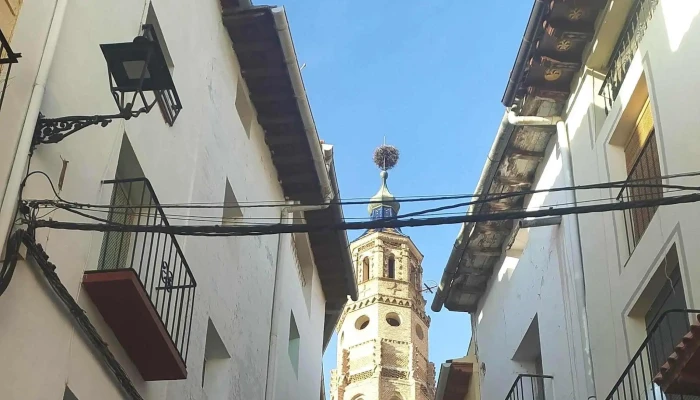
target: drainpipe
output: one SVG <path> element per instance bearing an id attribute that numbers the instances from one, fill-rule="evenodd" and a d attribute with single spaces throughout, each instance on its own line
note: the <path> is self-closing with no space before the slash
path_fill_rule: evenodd
<path id="1" fill-rule="evenodd" d="M 32 143 L 34 132 L 44 95 L 46 85 L 57 45 L 67 5 L 67 0 L 57 0 L 51 20 L 39 66 L 33 87 L 19 140 L 16 149 L 13 163 L 0 207 L 0 249 L 4 247 L 13 224 L 13 220 L 19 197 L 21 183 L 24 178 Z"/>
<path id="2" fill-rule="evenodd" d="M 576 300 L 582 333 L 582 342 L 584 354 L 584 361 L 586 372 L 586 386 L 588 394 L 588 399 L 596 399 L 596 393 L 588 327 L 583 260 L 578 214 L 566 216 L 572 226 L 570 234 L 574 244 L 573 248 L 575 268 L 573 276 Z M 556 126 L 557 134 L 557 141 L 562 158 L 562 166 L 564 173 L 564 186 L 569 187 L 575 187 L 569 137 L 565 122 L 558 116 L 547 117 L 529 116 L 519 116 L 512 110 L 508 114 L 508 122 L 513 125 L 540 126 Z M 566 201 L 576 206 L 576 194 L 574 190 L 565 191 L 567 197 Z"/>

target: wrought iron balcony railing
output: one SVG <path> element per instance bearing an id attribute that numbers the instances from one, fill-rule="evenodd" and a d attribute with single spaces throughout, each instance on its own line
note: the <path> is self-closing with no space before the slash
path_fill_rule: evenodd
<path id="1" fill-rule="evenodd" d="M 688 333 L 691 327 L 690 322 L 691 318 L 695 319 L 700 314 L 700 310 L 677 309 L 664 312 L 648 330 L 647 337 L 636 352 L 609 394 L 605 400 L 636 400 L 640 399 L 669 400 L 698 400 L 700 397 L 694 396 L 664 393 L 659 386 L 655 384 L 654 380 L 669 356 L 673 354 L 677 347 Z"/>
<path id="2" fill-rule="evenodd" d="M 599 94 L 605 99 L 605 108 L 607 114 L 612 107 L 632 61 L 642 39 L 646 31 L 647 26 L 653 15 L 659 0 L 636 0 L 631 10 L 613 51 L 608 66 L 608 72 Z"/>
<path id="3" fill-rule="evenodd" d="M 617 197 L 617 201 L 624 202 L 658 199 L 663 196 L 661 175 L 657 146 L 654 133 L 647 140 L 630 172 L 627 180 L 628 184 L 623 187 Z M 628 252 L 628 256 L 632 253 L 651 221 L 656 211 L 657 206 L 644 208 L 639 208 L 623 210 L 624 222 Z"/>
<path id="4" fill-rule="evenodd" d="M 164 327 L 183 361 L 187 359 L 194 306 L 196 282 L 179 244 L 173 234 L 155 233 L 105 232 L 101 249 L 98 271 L 133 270 Z M 112 197 L 108 220 L 112 223 L 134 225 L 159 226 L 169 226 L 168 221 L 150 182 L 146 178 L 106 180 L 102 183 L 113 185 Z"/>
<path id="5" fill-rule="evenodd" d="M 544 400 L 551 397 L 551 387 L 553 376 L 536 374 L 520 374 L 514 382 L 505 400 Z"/>

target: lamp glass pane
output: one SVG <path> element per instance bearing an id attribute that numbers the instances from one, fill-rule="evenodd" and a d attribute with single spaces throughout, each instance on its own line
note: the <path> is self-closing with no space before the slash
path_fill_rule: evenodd
<path id="1" fill-rule="evenodd" d="M 128 78 L 131 79 L 136 80 L 140 79 L 143 69 L 145 65 L 145 60 L 133 60 L 131 61 L 124 61 L 123 66 Z M 150 78 L 150 74 L 147 68 L 146 69 L 144 78 L 146 79 Z"/>

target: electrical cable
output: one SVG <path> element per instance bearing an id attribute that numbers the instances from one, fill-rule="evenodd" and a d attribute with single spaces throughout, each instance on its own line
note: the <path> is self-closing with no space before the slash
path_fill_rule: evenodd
<path id="1" fill-rule="evenodd" d="M 306 233 L 324 231 L 363 229 L 395 228 L 425 226 L 432 226 L 473 222 L 490 222 L 549 216 L 557 216 L 643 208 L 689 203 L 694 203 L 700 201 L 700 193 L 691 194 L 615 203 L 568 207 L 552 208 L 524 211 L 505 211 L 492 213 L 469 214 L 461 216 L 397 220 L 391 220 L 387 219 L 363 222 L 345 222 L 334 224 L 292 224 L 240 225 L 222 226 L 216 225 L 152 226 L 142 225 L 98 224 L 37 220 L 28 222 L 30 226 L 36 228 L 50 228 L 68 230 L 124 232 L 139 232 L 162 233 L 189 236 L 254 236 L 285 233 Z"/>
<path id="2" fill-rule="evenodd" d="M 220 216 L 213 216 L 193 215 L 164 213 L 165 217 L 169 220 L 192 222 L 212 222 L 221 223 L 222 219 Z M 617 200 L 617 197 L 605 197 L 578 201 L 577 203 L 569 202 L 564 202 L 551 204 L 547 207 L 559 207 L 569 205 L 593 203 L 600 203 Z M 114 210 L 94 209 L 87 210 L 81 208 L 83 211 L 110 215 L 129 216 L 139 215 L 139 213 L 123 212 Z M 247 222 L 250 221 L 263 221 L 267 220 L 278 221 L 278 218 L 255 217 L 241 217 L 236 219 L 237 222 L 244 221 L 248 224 L 263 225 L 267 223 L 261 222 Z M 431 216 L 442 216 L 463 215 L 465 212 L 432 212 L 429 214 L 422 212 L 419 213 Z M 370 221 L 369 217 L 348 217 L 344 220 L 361 221 Z M 674 193 L 688 190 L 684 188 L 682 189 L 672 189 L 661 192 L 662 194 Z M 37 218 L 42 218 L 58 209 L 65 209 L 70 211 L 68 208 L 56 206 L 52 211 Z M 509 211 L 526 211 L 527 207 L 521 208 L 510 208 Z M 413 215 L 413 213 L 400 215 L 395 219 L 401 219 Z M 131 208 L 137 209 L 150 207 L 131 206 Z M 91 216 L 79 214 L 92 219 L 96 219 Z M 97 219 L 102 222 L 107 222 L 107 220 L 101 219 Z M 655 189 L 659 186 L 653 186 Z M 108 221 L 113 224 L 113 221 Z"/>
<path id="3" fill-rule="evenodd" d="M 22 239 L 22 231 L 15 231 L 10 237 L 7 242 L 6 252 L 6 256 L 3 262 L 2 269 L 0 273 L 0 296 L 3 294 L 8 287 L 14 273 L 17 262 L 19 258 L 19 251 Z"/>
<path id="4" fill-rule="evenodd" d="M 699 190 L 700 188 L 695 186 L 645 184 L 635 185 L 634 182 L 649 182 L 649 178 L 637 179 L 564 187 L 518 191 L 514 192 L 494 194 L 469 194 L 425 197 L 402 200 L 402 203 L 434 201 L 443 201 L 464 198 L 479 198 L 479 200 L 452 205 L 452 208 L 506 199 L 511 197 L 536 194 L 546 192 L 555 192 L 569 190 L 580 190 L 637 187 L 655 187 L 662 186 L 672 188 L 685 188 L 689 190 Z M 271 208 L 284 206 L 280 204 L 269 204 L 261 201 L 256 203 L 245 205 L 238 204 L 234 205 L 227 205 L 223 203 L 162 203 L 158 206 L 163 209 L 171 208 L 176 209 L 201 209 L 248 208 Z M 102 208 L 106 209 L 125 208 L 131 208 L 133 205 L 99 205 L 66 201 L 58 197 L 62 201 L 77 207 Z M 383 200 L 355 201 L 341 201 L 330 202 L 331 205 L 360 205 L 381 204 Z M 676 178 L 700 176 L 700 171 L 661 176 L 654 178 L 660 180 Z M 36 204 L 53 204 L 53 200 L 28 200 L 28 202 Z M 304 205 L 325 205 L 328 203 L 309 203 Z"/>

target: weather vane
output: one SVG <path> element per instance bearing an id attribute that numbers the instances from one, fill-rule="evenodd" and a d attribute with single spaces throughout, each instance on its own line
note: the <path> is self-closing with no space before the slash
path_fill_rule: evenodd
<path id="1" fill-rule="evenodd" d="M 384 142 L 385 143 L 375 149 L 373 157 L 374 162 L 382 171 L 386 171 L 394 167 L 398 163 L 399 157 L 399 150 L 395 147 L 391 145 L 388 145 Z"/>

